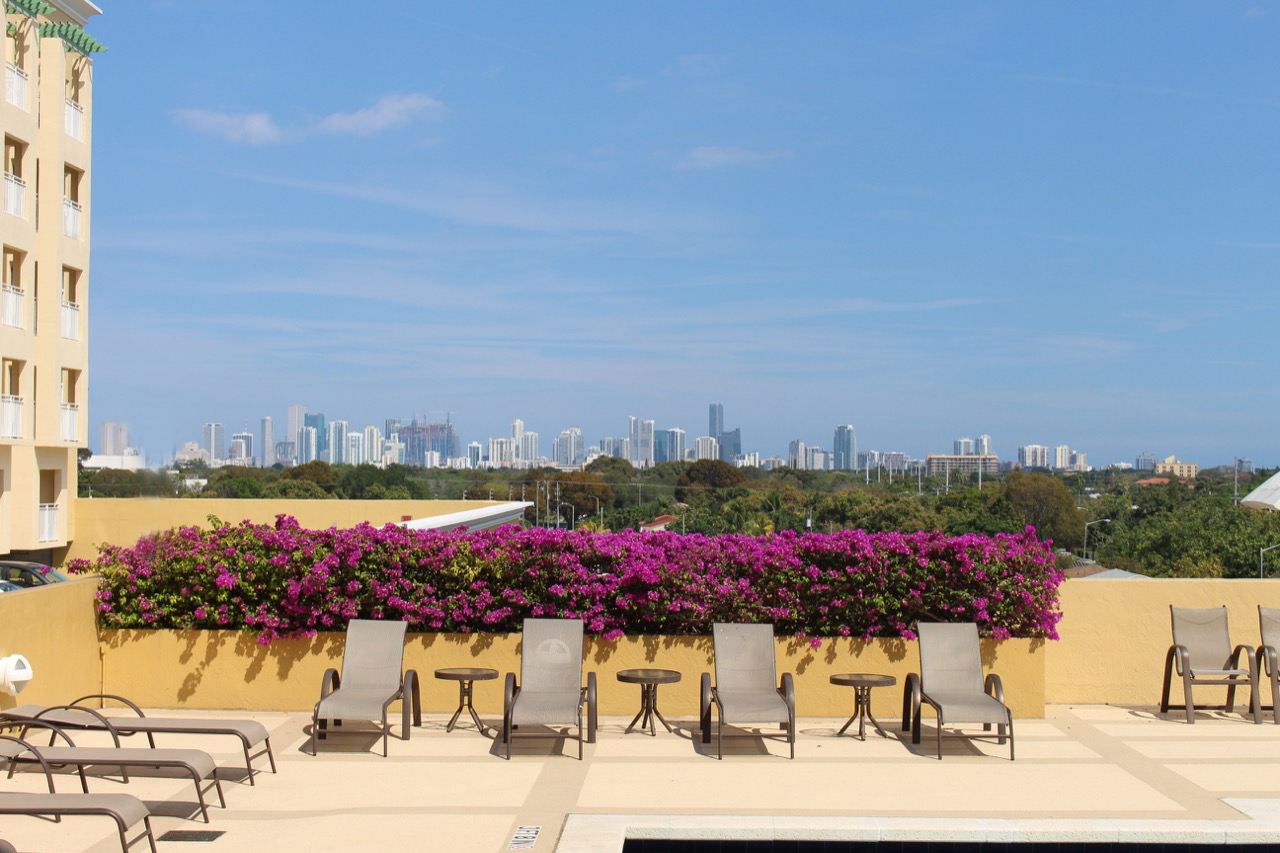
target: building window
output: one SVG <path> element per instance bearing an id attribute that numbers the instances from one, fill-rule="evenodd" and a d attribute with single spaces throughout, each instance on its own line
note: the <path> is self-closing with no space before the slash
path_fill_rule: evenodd
<path id="1" fill-rule="evenodd" d="M 66 236 L 75 239 L 81 239 L 81 223 L 82 211 L 80 203 L 81 184 L 84 172 L 67 164 L 64 168 L 64 204 L 63 231 Z"/>
<path id="2" fill-rule="evenodd" d="M 79 422 L 78 389 L 81 371 L 64 368 L 61 372 L 60 436 L 62 441 L 75 442 L 79 440 Z"/>
<path id="3" fill-rule="evenodd" d="M 6 213 L 19 217 L 25 217 L 25 192 L 26 186 L 23 175 L 23 168 L 26 149 L 26 144 L 10 136 L 6 136 L 4 154 L 4 209 Z"/>
<path id="4" fill-rule="evenodd" d="M 27 96 L 28 76 L 25 70 L 25 42 L 22 29 L 15 26 L 8 32 L 5 43 L 6 52 L 6 100 L 14 106 L 25 111 Z"/>
<path id="5" fill-rule="evenodd" d="M 23 438 L 23 420 L 22 374 L 25 362 L 17 359 L 3 358 L 0 362 L 0 438 Z"/>
<path id="6" fill-rule="evenodd" d="M 26 253 L 8 246 L 4 246 L 0 274 L 0 322 L 5 325 L 19 328 L 23 327 L 23 314 L 24 292 L 22 288 L 23 277 L 22 272 Z"/>
<path id="7" fill-rule="evenodd" d="M 61 337 L 71 340 L 79 340 L 80 312 L 80 282 L 82 275 L 81 271 L 64 265 L 62 275 L 61 322 Z"/>
<path id="8" fill-rule="evenodd" d="M 83 61 L 67 62 L 67 78 L 65 82 L 64 125 L 65 133 L 75 139 L 83 140 L 83 109 L 82 105 L 83 83 Z"/>

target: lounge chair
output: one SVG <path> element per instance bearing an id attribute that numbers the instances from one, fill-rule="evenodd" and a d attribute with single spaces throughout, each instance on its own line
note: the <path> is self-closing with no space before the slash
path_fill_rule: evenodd
<path id="1" fill-rule="evenodd" d="M 411 739 L 410 714 L 412 710 L 413 725 L 421 727 L 421 702 L 416 670 L 403 670 L 404 640 L 408 623 L 403 621 L 352 619 L 347 628 L 341 676 L 334 667 L 327 670 L 322 680 L 321 697 L 314 708 L 311 732 L 311 754 L 316 755 L 316 741 L 326 737 L 326 723 L 331 720 L 338 726 L 345 720 L 381 720 L 383 756 L 387 756 L 388 726 L 387 713 L 390 703 L 402 700 L 402 740 Z"/>
<path id="2" fill-rule="evenodd" d="M 1226 608 L 1181 608 L 1170 606 L 1173 641 L 1166 656 L 1160 711 L 1164 713 L 1173 708 L 1184 708 L 1188 725 L 1195 722 L 1194 710 L 1199 709 L 1234 711 L 1235 688 L 1246 680 L 1250 689 L 1250 709 L 1256 723 L 1261 724 L 1261 714 L 1257 664 L 1253 648 L 1247 645 L 1231 646 Z M 1197 706 L 1193 704 L 1192 688 L 1204 685 L 1227 685 L 1226 703 L 1222 706 Z M 1184 706 L 1170 706 L 1170 688 L 1175 671 L 1183 681 Z M 1246 666 L 1241 666 L 1242 656 Z"/>
<path id="3" fill-rule="evenodd" d="M 991 736 L 972 733 L 943 734 L 944 725 L 982 724 L 984 732 L 990 732 L 992 724 L 997 726 L 996 743 L 1003 744 L 1008 738 L 1011 762 L 1015 758 L 1012 713 L 1004 702 L 1003 686 L 999 676 L 993 673 L 983 676 L 978 630 L 975 623 L 917 623 L 917 631 L 921 673 L 909 673 L 904 686 L 903 730 L 912 730 L 912 744 L 920 744 L 922 703 L 930 705 L 937 717 L 936 730 L 938 759 L 942 759 L 942 737 L 980 739 Z"/>
<path id="4" fill-rule="evenodd" d="M 715 686 L 709 673 L 702 673 L 700 689 L 700 722 L 702 743 L 709 744 L 711 739 L 711 711 L 713 705 L 718 712 L 717 755 L 722 761 L 724 728 L 726 724 L 778 721 L 790 748 L 790 757 L 794 760 L 796 731 L 794 678 L 791 673 L 783 673 L 776 687 L 777 675 L 773 626 L 769 624 L 737 624 L 715 623 L 713 627 Z"/>
<path id="5" fill-rule="evenodd" d="M 1258 606 L 1261 642 L 1256 654 L 1256 668 L 1260 681 L 1264 676 L 1270 680 L 1272 700 L 1271 709 L 1275 723 L 1280 725 L 1280 663 L 1277 656 L 1280 649 L 1280 609 Z M 1265 705 L 1258 710 L 1265 710 Z"/>
<path id="6" fill-rule="evenodd" d="M 540 736 L 541 733 L 516 732 L 517 727 L 532 725 L 573 725 L 577 728 L 578 760 L 583 759 L 583 743 L 595 743 L 597 721 L 596 674 L 589 671 L 583 687 L 583 622 L 579 619 L 528 618 L 524 620 L 520 675 L 518 684 L 514 673 L 507 673 L 505 682 L 502 739 L 507 760 L 511 758 L 511 740 L 517 736 Z M 586 725 L 582 718 L 586 705 Z"/>
<path id="7" fill-rule="evenodd" d="M 149 810 L 141 800 L 129 794 L 56 793 L 51 766 L 39 753 L 38 749 L 22 739 L 0 734 L 0 742 L 16 743 L 18 750 L 31 753 L 40 764 L 46 777 L 49 789 L 49 793 L 0 792 L 0 815 L 50 816 L 59 823 L 62 816 L 88 815 L 109 817 L 115 821 L 123 853 L 128 853 L 130 847 L 145 838 L 152 853 L 156 853 L 155 840 L 149 820 Z M 131 841 L 128 837 L 128 831 L 139 823 L 143 823 L 144 831 Z"/>
<path id="8" fill-rule="evenodd" d="M 26 749 L 13 741 L 0 742 L 0 761 L 7 761 L 9 765 L 8 777 L 12 779 L 19 763 L 39 763 L 41 758 L 51 766 L 72 766 L 77 769 L 83 792 L 89 793 L 85 768 L 91 766 L 115 766 L 120 768 L 124 783 L 128 781 L 128 767 L 162 767 L 179 769 L 190 775 L 194 784 L 200 811 L 206 823 L 211 822 L 203 794 L 210 789 L 216 790 L 221 808 L 227 808 L 214 760 L 207 752 L 192 749 L 122 748 L 116 735 L 114 747 L 78 747 L 67 733 L 56 725 L 40 720 L 7 723 L 22 730 L 20 737 L 26 739 L 31 728 L 48 729 L 51 733 L 51 745 Z M 59 736 L 67 746 L 52 745 Z M 201 784 L 206 779 L 212 780 L 207 787 Z"/>
<path id="9" fill-rule="evenodd" d="M 151 748 L 155 749 L 155 734 L 233 735 L 240 741 L 245 757 L 245 769 L 250 785 L 255 784 L 252 759 L 264 754 L 268 757 L 272 773 L 277 772 L 268 732 L 264 725 L 254 720 L 215 719 L 211 718 L 147 717 L 135 703 L 121 696 L 110 694 L 91 694 L 79 698 L 68 704 L 55 706 L 25 705 L 0 711 L 0 721 L 22 722 L 28 720 L 42 720 L 67 730 L 94 730 L 111 732 L 118 743 L 118 737 L 144 733 Z M 136 716 L 114 715 L 106 716 L 83 704 L 89 700 L 112 700 L 127 706 Z M 250 749 L 260 744 L 264 747 L 253 754 Z"/>

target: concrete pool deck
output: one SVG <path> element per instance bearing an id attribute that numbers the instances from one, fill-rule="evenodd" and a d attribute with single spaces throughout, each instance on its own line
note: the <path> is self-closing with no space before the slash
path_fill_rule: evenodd
<path id="1" fill-rule="evenodd" d="M 445 733 L 446 714 L 429 714 L 409 742 L 393 739 L 386 759 L 371 728 L 332 735 L 317 758 L 306 753 L 308 713 L 164 711 L 165 715 L 256 718 L 271 730 L 279 773 L 261 772 L 254 787 L 244 782 L 240 755 L 226 737 L 172 736 L 158 745 L 207 749 L 222 767 L 228 808 L 211 808 L 212 824 L 199 822 L 189 778 L 137 775 L 127 786 L 107 777 L 89 780 L 94 793 L 131 793 L 148 803 L 157 837 L 172 830 L 222 831 L 214 841 L 163 841 L 162 851 L 442 850 L 486 853 L 514 849 L 568 853 L 618 853 L 625 837 L 866 840 L 1280 842 L 1280 725 L 1253 725 L 1238 713 L 1199 712 L 1195 726 L 1147 707 L 1051 705 L 1044 719 L 1016 720 L 1018 761 L 1009 762 L 1007 744 L 944 740 L 945 760 L 937 761 L 928 714 L 921 745 L 914 748 L 895 720 L 884 720 L 889 738 L 870 732 L 867 741 L 834 736 L 843 719 L 800 718 L 796 760 L 787 760 L 785 743 L 753 737 L 726 738 L 724 761 L 704 752 L 690 719 L 674 720 L 676 733 L 622 733 L 630 718 L 602 718 L 597 743 L 586 747 L 586 761 L 576 761 L 576 743 L 551 737 L 516 740 L 511 762 L 502 759 L 496 743 L 468 727 Z M 5 817 L 0 834 L 22 851 L 117 851 L 120 847 L 110 820 L 91 817 L 65 818 L 60 825 L 33 818 Z M 21 770 L 14 779 L 0 781 L 0 790 L 44 791 L 42 776 Z M 58 791 L 79 791 L 75 776 L 58 777 Z M 99 744 L 98 735 L 74 733 L 77 744 Z"/>

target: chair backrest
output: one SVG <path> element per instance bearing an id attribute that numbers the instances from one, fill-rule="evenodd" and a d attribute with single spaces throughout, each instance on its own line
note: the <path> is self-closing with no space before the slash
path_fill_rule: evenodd
<path id="1" fill-rule="evenodd" d="M 717 690 L 730 691 L 737 689 L 757 690 L 762 689 L 776 689 L 778 679 L 775 656 L 774 631 L 772 624 L 749 624 L 715 623 L 713 627 L 714 663 Z"/>
<path id="2" fill-rule="evenodd" d="M 1220 669 L 1226 667 L 1232 651 L 1229 635 L 1227 610 L 1225 606 L 1217 608 L 1180 608 L 1170 605 L 1173 642 L 1177 645 L 1184 646 L 1188 652 L 1190 666 L 1194 669 Z"/>
<path id="3" fill-rule="evenodd" d="M 1258 606 L 1260 627 L 1261 645 L 1280 649 L 1280 609 Z"/>
<path id="4" fill-rule="evenodd" d="M 402 621 L 353 619 L 348 624 L 343 661 L 341 685 L 345 687 L 398 689 L 402 685 L 403 673 L 404 640 L 408 623 Z"/>
<path id="5" fill-rule="evenodd" d="M 922 689 L 926 692 L 984 692 L 979 635 L 976 623 L 917 623 Z"/>
<path id="6" fill-rule="evenodd" d="M 521 658 L 521 689 L 533 692 L 579 692 L 582 687 L 584 625 L 581 619 L 529 618 L 523 621 L 523 646 Z"/>

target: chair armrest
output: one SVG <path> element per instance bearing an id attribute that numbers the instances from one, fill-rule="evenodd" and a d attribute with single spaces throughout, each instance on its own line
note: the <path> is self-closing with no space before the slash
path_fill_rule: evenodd
<path id="1" fill-rule="evenodd" d="M 510 672 L 506 674 L 504 686 L 504 715 L 509 715 L 519 694 L 520 690 L 515 673 Z"/>
<path id="2" fill-rule="evenodd" d="M 1001 705 L 1005 705 L 1004 692 L 1001 679 L 998 674 L 992 673 L 986 676 L 984 683 L 984 692 L 996 699 Z"/>
<path id="3" fill-rule="evenodd" d="M 111 694 L 90 694 L 79 698 L 68 704 L 75 706 L 79 706 L 85 699 L 108 699 L 120 702 L 135 712 L 139 718 L 146 716 L 138 705 L 122 696 Z"/>
<path id="4" fill-rule="evenodd" d="M 46 778 L 50 793 L 56 793 L 51 767 L 36 747 L 21 738 L 7 735 L 0 735 L 0 740 L 5 740 L 17 743 L 31 753 L 41 766 Z"/>
<path id="5" fill-rule="evenodd" d="M 1273 646 L 1259 646 L 1256 652 L 1256 657 L 1260 673 L 1273 676 L 1274 675 L 1280 674 L 1280 670 L 1277 669 L 1277 651 Z"/>
<path id="6" fill-rule="evenodd" d="M 1256 664 L 1256 655 L 1253 647 L 1246 644 L 1240 644 L 1235 647 L 1230 658 L 1231 668 L 1239 668 L 1240 657 L 1243 654 L 1246 658 L 1249 670 L 1253 670 Z"/>
<path id="7" fill-rule="evenodd" d="M 782 674 L 779 688 L 779 692 L 787 706 L 794 715 L 795 709 L 795 696 L 794 679 L 793 674 L 788 672 Z"/>
<path id="8" fill-rule="evenodd" d="M 920 703 L 921 691 L 920 676 L 916 673 L 909 673 L 904 682 L 902 720 L 902 730 L 907 731 L 911 729 L 913 718 L 917 714 Z"/>
<path id="9" fill-rule="evenodd" d="M 106 716 L 91 708 L 73 704 L 69 705 L 50 706 L 43 709 L 34 716 L 33 721 L 37 720 L 45 714 L 56 710 L 72 710 L 95 717 L 102 727 L 110 733 L 115 747 L 121 747 L 120 737 L 116 728 Z"/>
<path id="10" fill-rule="evenodd" d="M 595 671 L 587 672 L 587 685 L 585 689 L 585 697 L 587 705 L 587 743 L 594 743 L 596 738 L 597 718 L 597 679 Z"/>
<path id="11" fill-rule="evenodd" d="M 51 746 L 54 738 L 60 736 L 69 746 L 74 748 L 75 744 L 66 731 L 53 723 L 38 719 L 33 718 L 27 720 L 8 722 L 3 725 L 14 727 L 22 727 L 24 731 L 29 728 L 33 727 L 50 730 L 53 734 L 51 738 Z"/>
<path id="12" fill-rule="evenodd" d="M 705 744 L 710 742 L 711 707 L 713 694 L 713 689 L 711 685 L 711 677 L 710 673 L 702 672 L 700 679 L 699 704 L 699 724 L 701 732 L 701 741 Z"/>
<path id="13" fill-rule="evenodd" d="M 322 701 L 333 692 L 340 687 L 340 675 L 337 669 L 333 668 L 328 668 L 323 675 L 321 688 L 320 699 Z"/>
<path id="14" fill-rule="evenodd" d="M 1175 644 L 1170 646 L 1167 657 L 1173 661 L 1177 675 L 1181 676 L 1190 672 L 1189 653 L 1185 646 Z"/>

